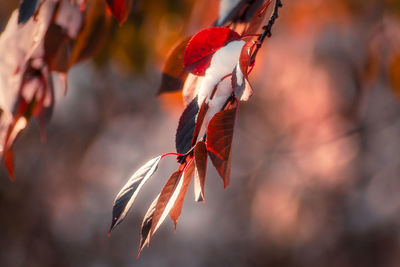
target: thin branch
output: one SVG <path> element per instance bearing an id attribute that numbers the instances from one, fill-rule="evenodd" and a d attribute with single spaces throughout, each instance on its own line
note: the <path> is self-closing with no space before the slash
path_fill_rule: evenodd
<path id="1" fill-rule="evenodd" d="M 266 37 L 270 37 L 272 36 L 272 32 L 271 31 L 276 19 L 279 17 L 279 8 L 283 6 L 281 0 L 275 0 L 275 2 L 274 9 L 268 22 L 267 25 L 263 26 L 263 28 L 264 32 L 259 36 L 256 43 L 256 47 L 253 52 L 250 59 L 250 65 L 253 65 L 255 61 L 255 58 L 264 41 Z"/>

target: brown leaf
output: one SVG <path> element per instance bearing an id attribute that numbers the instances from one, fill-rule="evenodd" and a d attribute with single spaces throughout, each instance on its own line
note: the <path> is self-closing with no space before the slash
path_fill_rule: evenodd
<path id="1" fill-rule="evenodd" d="M 150 234 L 150 239 L 155 232 L 163 222 L 171 210 L 177 198 L 183 183 L 182 175 L 182 171 L 178 170 L 171 175 L 167 182 L 164 186 L 157 201 L 153 217 Z"/>
<path id="2" fill-rule="evenodd" d="M 236 101 L 231 107 L 226 110 L 221 111 L 215 114 L 209 123 L 207 131 L 207 139 L 206 141 L 207 149 L 209 152 L 210 158 L 213 164 L 217 170 L 224 182 L 225 189 L 229 184 L 230 169 L 231 151 L 232 142 L 234 130 L 236 115 L 238 106 Z"/>
<path id="3" fill-rule="evenodd" d="M 169 213 L 171 218 L 174 223 L 174 230 L 176 233 L 176 228 L 178 219 L 181 213 L 182 208 L 185 196 L 191 180 L 193 176 L 195 165 L 193 161 L 195 160 L 193 158 L 188 161 L 188 162 L 183 172 L 183 184 L 178 196 L 173 207 Z"/>
<path id="4" fill-rule="evenodd" d="M 139 257 L 141 252 L 146 245 L 148 246 L 150 242 L 150 232 L 156 206 L 157 201 L 158 203 L 159 196 L 159 194 L 153 201 L 145 215 L 141 226 L 140 241 L 139 248 L 137 256 L 137 258 Z"/>
<path id="5" fill-rule="evenodd" d="M 195 170 L 194 178 L 195 200 L 198 201 L 203 201 L 205 200 L 204 191 L 205 180 L 206 176 L 207 162 L 207 151 L 206 144 L 203 142 L 198 142 L 195 147 L 194 150 L 194 158 L 196 167 Z"/>
<path id="6" fill-rule="evenodd" d="M 95 0 L 91 1 L 87 9 L 87 14 L 83 23 L 83 27 L 80 32 L 77 38 L 71 54 L 70 66 L 80 62 L 92 56 L 97 52 L 98 52 L 104 42 L 107 38 L 111 25 L 110 16 L 106 16 L 105 11 L 105 4 L 103 0 Z"/>
<path id="7" fill-rule="evenodd" d="M 397 96 L 400 96 L 400 54 L 396 55 L 395 55 L 390 63 L 389 70 L 389 76 L 392 87 Z"/>
<path id="8" fill-rule="evenodd" d="M 163 68 L 161 84 L 159 89 L 158 94 L 161 94 L 166 92 L 170 92 L 181 91 L 183 87 L 185 81 L 189 73 L 183 67 L 183 58 L 185 49 L 192 36 L 190 36 L 180 41 L 171 51 L 167 57 L 167 60 Z"/>

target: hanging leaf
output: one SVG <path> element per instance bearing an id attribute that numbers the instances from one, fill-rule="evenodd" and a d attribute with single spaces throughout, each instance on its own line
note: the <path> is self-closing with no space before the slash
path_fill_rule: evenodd
<path id="1" fill-rule="evenodd" d="M 161 84 L 159 89 L 158 94 L 161 94 L 166 92 L 170 92 L 181 91 L 183 87 L 185 81 L 189 73 L 183 68 L 183 62 L 184 52 L 187 45 L 192 37 L 190 36 L 180 41 L 167 56 L 167 60 L 163 68 L 162 75 Z"/>
<path id="2" fill-rule="evenodd" d="M 193 176 L 194 171 L 195 167 L 194 160 L 192 157 L 187 164 L 183 173 L 183 184 L 181 188 L 178 196 L 173 207 L 169 213 L 171 218 L 174 223 L 174 230 L 176 233 L 176 230 L 178 219 L 181 213 L 182 208 L 184 201 L 185 196 L 187 192 L 190 182 Z"/>
<path id="3" fill-rule="evenodd" d="M 155 232 L 163 222 L 168 214 L 169 214 L 173 206 L 176 201 L 183 184 L 182 171 L 179 170 L 173 173 L 164 186 L 157 201 L 154 213 L 153 218 L 150 234 L 150 239 Z"/>
<path id="4" fill-rule="evenodd" d="M 207 113 L 209 106 L 207 102 L 206 104 L 206 99 L 204 99 L 197 116 L 196 119 L 195 126 L 193 134 L 192 142 L 191 146 L 194 146 L 196 143 L 204 121 L 205 116 Z"/>
<path id="5" fill-rule="evenodd" d="M 62 27 L 56 24 L 51 24 L 48 29 L 46 35 L 45 34 L 44 47 L 45 53 L 44 58 L 46 62 L 52 71 L 63 72 L 67 72 L 70 66 L 69 62 L 70 62 L 71 51 L 73 44 L 73 40 L 68 36 L 68 32 Z"/>
<path id="6" fill-rule="evenodd" d="M 75 44 L 71 53 L 70 67 L 75 64 L 91 57 L 99 51 L 103 44 L 106 39 L 108 38 L 111 24 L 110 17 L 105 14 L 105 4 L 103 0 L 92 0 L 87 8 L 87 15 L 86 15 L 83 23 L 83 27 L 78 36 Z"/>
<path id="7" fill-rule="evenodd" d="M 196 75 L 204 75 L 205 71 L 210 64 L 212 57 L 217 50 L 224 46 L 228 43 L 232 41 L 240 39 L 240 35 L 234 31 L 228 28 L 222 27 L 212 27 L 201 31 L 194 36 L 189 42 L 185 50 L 184 54 L 183 65 L 186 70 Z"/>
<path id="8" fill-rule="evenodd" d="M 392 88 L 394 92 L 397 96 L 400 96 L 400 53 L 393 57 L 391 61 L 388 69 L 389 75 L 389 81 L 391 82 Z"/>
<path id="9" fill-rule="evenodd" d="M 148 179 L 153 175 L 157 168 L 160 160 L 162 156 L 159 156 L 154 158 L 149 161 L 133 174 L 129 180 L 117 195 L 114 201 L 112 215 L 112 221 L 109 233 L 120 223 L 123 221 L 126 215 L 133 203 L 137 195 L 141 188 Z"/>
<path id="10" fill-rule="evenodd" d="M 153 201 L 145 215 L 141 226 L 140 239 L 139 249 L 138 251 L 137 258 L 139 257 L 141 252 L 146 245 L 148 246 L 150 242 L 150 232 L 156 205 L 158 201 L 159 197 L 159 194 Z"/>
<path id="11" fill-rule="evenodd" d="M 18 14 L 18 24 L 22 24 L 27 22 L 34 14 L 36 10 L 37 2 L 37 0 L 23 0 L 20 5 L 19 7 Z"/>
<path id="12" fill-rule="evenodd" d="M 237 102 L 235 101 L 234 105 L 228 109 L 223 111 L 216 113 L 210 121 L 208 126 L 207 133 L 207 142 L 206 140 L 207 149 L 209 152 L 210 158 L 213 164 L 217 170 L 224 182 L 225 189 L 229 184 L 230 171 L 231 149 L 235 123 L 237 108 Z"/>
<path id="13" fill-rule="evenodd" d="M 175 142 L 176 144 L 176 149 L 178 153 L 183 154 L 190 150 L 192 142 L 194 132 L 196 124 L 196 117 L 199 111 L 199 107 L 197 101 L 197 95 L 192 101 L 185 109 L 180 118 L 176 134 Z"/>
<path id="14" fill-rule="evenodd" d="M 113 15 L 118 21 L 120 24 L 120 25 L 124 22 L 125 22 L 128 16 L 132 6 L 133 0 L 106 0 L 107 3 Z"/>
<path id="15" fill-rule="evenodd" d="M 207 151 L 206 144 L 202 141 L 197 143 L 194 149 L 195 170 L 194 177 L 195 201 L 204 201 L 205 199 L 204 190 L 206 174 L 207 166 Z"/>

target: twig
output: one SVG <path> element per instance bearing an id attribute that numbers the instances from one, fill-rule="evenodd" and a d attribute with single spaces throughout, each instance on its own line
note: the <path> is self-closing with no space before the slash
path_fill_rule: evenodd
<path id="1" fill-rule="evenodd" d="M 268 25 L 263 26 L 263 28 L 264 32 L 257 38 L 256 46 L 250 59 L 250 66 L 254 64 L 256 55 L 257 55 L 258 51 L 261 47 L 266 37 L 270 37 L 272 36 L 272 32 L 271 31 L 276 19 L 279 17 L 279 8 L 283 6 L 281 0 L 275 0 L 275 2 L 274 9 L 270 18 L 267 24 Z"/>

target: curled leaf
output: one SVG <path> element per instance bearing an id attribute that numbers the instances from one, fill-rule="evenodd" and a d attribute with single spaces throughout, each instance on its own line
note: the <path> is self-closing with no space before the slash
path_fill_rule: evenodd
<path id="1" fill-rule="evenodd" d="M 123 221 L 126 215 L 133 203 L 138 193 L 145 182 L 153 175 L 157 168 L 160 160 L 162 156 L 159 156 L 154 158 L 149 161 L 133 174 L 129 180 L 117 195 L 114 201 L 112 215 L 112 221 L 109 233 L 120 223 Z"/>

